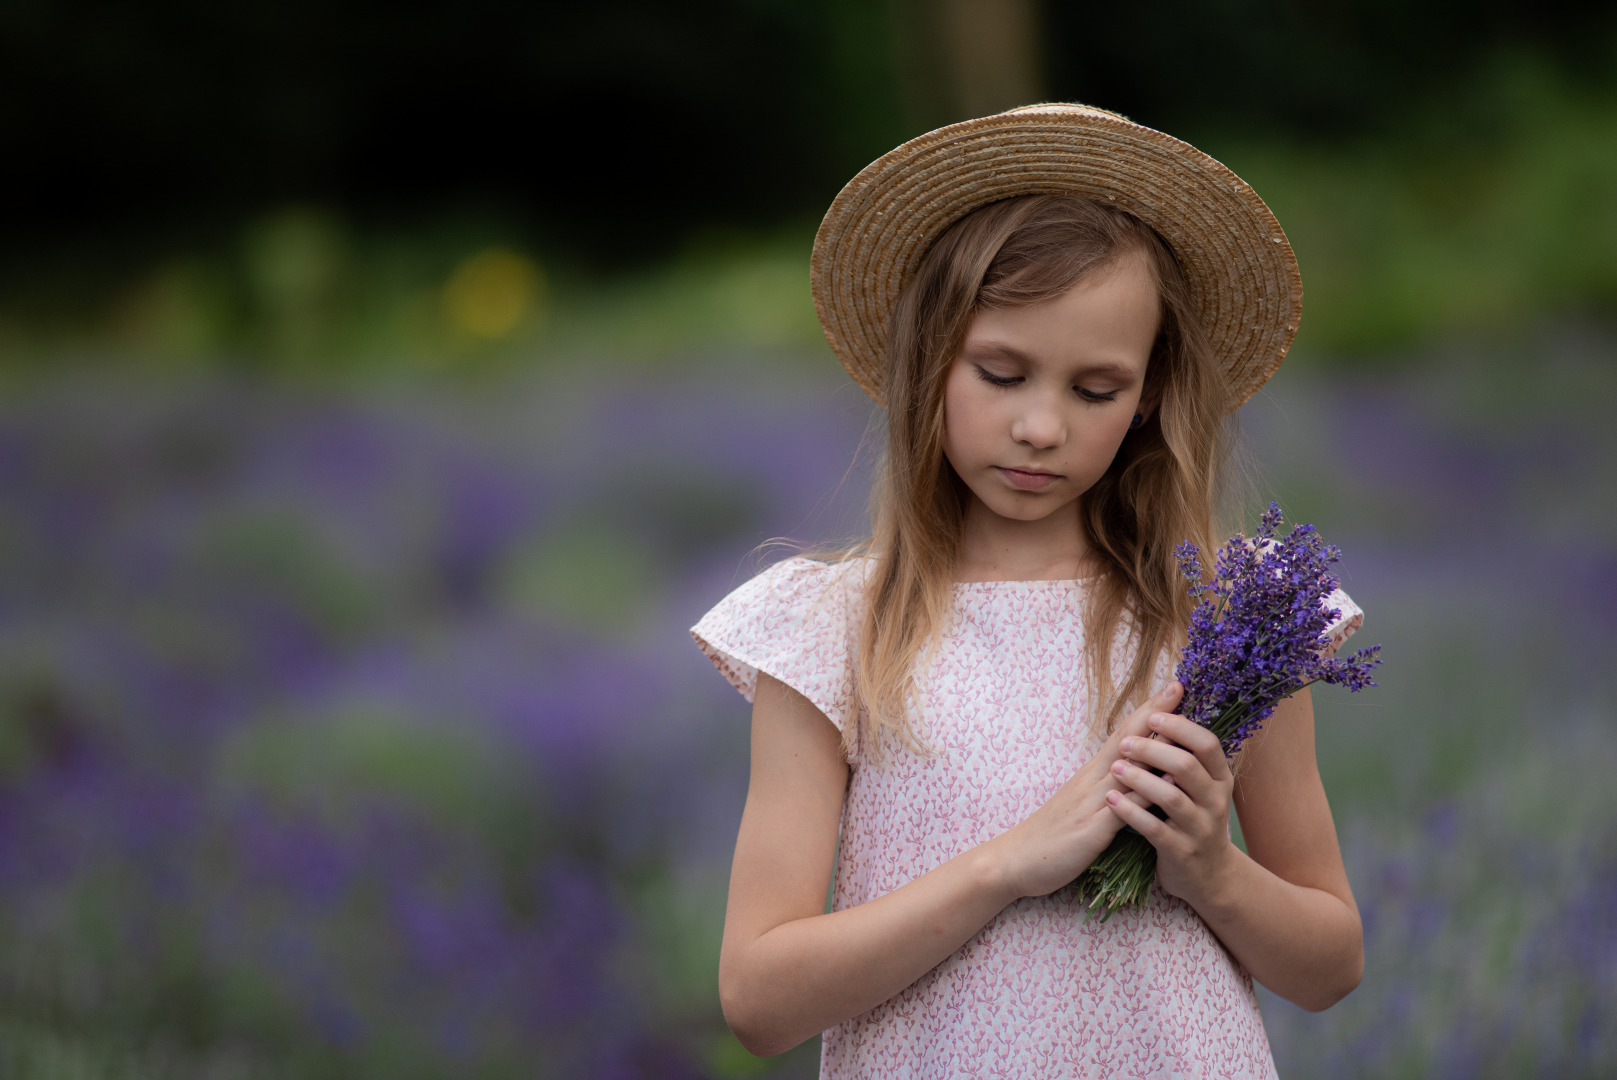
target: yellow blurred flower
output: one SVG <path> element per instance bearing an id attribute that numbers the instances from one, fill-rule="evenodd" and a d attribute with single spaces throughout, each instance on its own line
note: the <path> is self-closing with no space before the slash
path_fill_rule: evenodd
<path id="1" fill-rule="evenodd" d="M 531 259 L 519 253 L 503 248 L 489 248 L 468 257 L 457 266 L 443 287 L 442 304 L 447 318 L 456 329 L 479 338 L 494 340 L 506 337 L 524 321 L 537 313 L 545 297 L 546 283 L 542 269 Z"/>

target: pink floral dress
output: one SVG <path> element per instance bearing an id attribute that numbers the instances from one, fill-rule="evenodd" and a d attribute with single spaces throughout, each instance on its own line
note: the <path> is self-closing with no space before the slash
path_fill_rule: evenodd
<path id="1" fill-rule="evenodd" d="M 954 1078 L 1273 1077 L 1276 1073 L 1249 977 L 1189 905 L 1154 888 L 1144 908 L 1086 924 L 1072 889 L 1014 902 L 957 951 L 892 999 L 823 1033 L 822 1078 Z M 1099 747 L 1089 723 L 1080 611 L 1083 581 L 957 583 L 953 623 L 918 680 L 922 736 L 932 752 L 925 758 L 891 745 L 880 763 L 855 754 L 843 811 L 833 894 L 834 909 L 852 907 L 882 895 L 1015 825 L 1044 803 Z M 749 702 L 761 670 L 803 693 L 839 730 L 857 717 L 850 662 L 857 632 L 865 563 L 827 564 L 796 557 L 773 566 L 726 597 L 691 631 L 700 647 Z M 1343 593 L 1330 600 L 1342 613 L 1331 630 L 1338 644 L 1357 628 L 1363 615 Z M 1129 659 L 1120 646 L 1111 660 L 1119 673 Z"/>

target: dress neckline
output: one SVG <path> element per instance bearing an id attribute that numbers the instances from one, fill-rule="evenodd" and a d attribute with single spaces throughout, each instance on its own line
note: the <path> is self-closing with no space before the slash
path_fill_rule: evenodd
<path id="1" fill-rule="evenodd" d="M 952 583 L 954 589 L 962 591 L 986 590 L 991 591 L 1024 589 L 1030 591 L 1055 588 L 1080 589 L 1087 587 L 1092 578 L 1070 578 L 1065 579 L 992 580 L 974 581 L 957 581 Z"/>

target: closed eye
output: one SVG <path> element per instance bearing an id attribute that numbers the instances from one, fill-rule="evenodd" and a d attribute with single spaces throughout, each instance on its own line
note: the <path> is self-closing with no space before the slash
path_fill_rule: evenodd
<path id="1" fill-rule="evenodd" d="M 1111 402 L 1116 400 L 1119 392 L 1115 390 L 1102 393 L 1089 390 L 1082 387 L 1074 387 L 1078 394 L 1083 400 L 1091 402 Z"/>
<path id="2" fill-rule="evenodd" d="M 1019 376 L 1004 376 L 996 375 L 977 365 L 976 370 L 979 377 L 984 381 L 996 387 L 1007 388 L 1021 383 L 1023 379 Z"/>

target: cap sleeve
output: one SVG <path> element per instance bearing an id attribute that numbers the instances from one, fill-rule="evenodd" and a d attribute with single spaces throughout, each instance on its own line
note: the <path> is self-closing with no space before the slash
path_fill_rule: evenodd
<path id="1" fill-rule="evenodd" d="M 792 558 L 772 566 L 730 593 L 690 630 L 696 644 L 749 703 L 754 699 L 758 674 L 761 670 L 804 695 L 841 731 L 855 715 L 851 657 L 864 576 L 857 571 L 860 560 L 829 564 L 805 558 Z"/>
<path id="2" fill-rule="evenodd" d="M 1364 619 L 1364 612 L 1344 590 L 1338 588 L 1325 599 L 1323 605 L 1327 611 L 1335 611 L 1335 616 L 1330 619 L 1324 632 L 1330 643 L 1329 652 L 1333 653 L 1362 626 Z"/>

